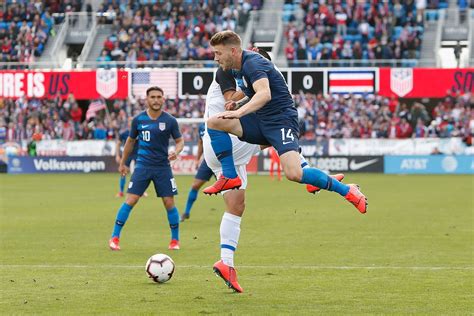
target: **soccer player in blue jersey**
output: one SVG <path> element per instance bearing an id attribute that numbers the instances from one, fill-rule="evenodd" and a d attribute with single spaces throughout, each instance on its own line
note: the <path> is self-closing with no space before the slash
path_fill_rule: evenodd
<path id="1" fill-rule="evenodd" d="M 241 76 L 244 87 L 243 91 L 251 100 L 241 108 L 235 109 L 236 102 L 231 102 L 226 104 L 227 111 L 210 118 L 207 123 L 212 146 L 223 168 L 223 174 L 214 185 L 203 190 L 207 194 L 215 194 L 222 191 L 239 187 L 242 183 L 235 170 L 232 154 L 232 145 L 223 132 L 230 133 L 249 143 L 265 145 L 272 145 L 278 152 L 285 175 L 290 181 L 312 185 L 330 191 L 337 192 L 356 207 L 360 213 L 365 213 L 367 209 L 367 199 L 359 190 L 358 186 L 354 184 L 344 184 L 316 168 L 302 168 L 300 163 L 298 139 L 299 129 L 296 109 L 285 81 L 282 75 L 271 62 L 254 52 L 242 50 L 240 37 L 233 31 L 221 31 L 212 37 L 210 43 L 215 54 L 215 59 L 224 70 L 233 70 L 236 77 Z"/>
<path id="2" fill-rule="evenodd" d="M 205 159 L 201 159 L 203 155 L 203 142 L 202 138 L 205 133 L 205 124 L 201 123 L 199 126 L 198 153 L 197 151 L 196 161 L 199 166 L 190 190 L 188 196 L 186 204 L 185 212 L 181 216 L 181 223 L 185 220 L 190 218 L 190 213 L 193 205 L 197 198 L 200 188 L 213 176 L 213 172 L 208 166 Z"/>
<path id="3" fill-rule="evenodd" d="M 171 231 L 171 241 L 169 245 L 169 250 L 176 250 L 180 248 L 179 239 L 179 212 L 175 206 L 174 197 L 178 192 L 169 162 L 175 160 L 184 147 L 184 142 L 176 119 L 162 109 L 164 102 L 164 94 L 161 88 L 155 86 L 148 88 L 146 95 L 147 110 L 139 114 L 133 119 L 129 136 L 126 142 L 118 171 L 125 176 L 130 170 L 125 164 L 133 150 L 134 145 L 138 140 L 138 150 L 135 170 L 132 175 L 128 188 L 126 199 L 118 211 L 111 239 L 109 241 L 109 247 L 113 250 L 120 250 L 119 242 L 121 230 L 126 222 L 132 209 L 137 203 L 151 182 L 153 182 L 157 196 L 161 197 L 166 210 Z M 175 150 L 169 152 L 169 140 L 171 136 L 176 143 Z"/>

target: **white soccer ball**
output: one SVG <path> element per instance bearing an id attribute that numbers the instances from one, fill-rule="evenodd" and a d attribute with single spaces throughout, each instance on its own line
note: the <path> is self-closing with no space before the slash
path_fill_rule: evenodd
<path id="1" fill-rule="evenodd" d="M 155 254 L 149 258 L 146 264 L 146 272 L 149 278 L 150 278 L 155 282 L 160 283 L 164 283 L 170 280 L 173 275 L 175 268 L 175 264 L 173 260 L 168 256 L 164 254 Z"/>

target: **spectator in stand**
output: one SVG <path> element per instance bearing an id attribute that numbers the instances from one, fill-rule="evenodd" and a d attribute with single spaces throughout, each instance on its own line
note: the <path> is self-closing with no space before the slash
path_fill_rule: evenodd
<path id="1" fill-rule="evenodd" d="M 423 104 L 416 102 L 410 106 L 395 99 L 369 95 L 359 98 L 355 96 L 339 97 L 305 94 L 301 93 L 294 96 L 297 108 L 302 139 L 311 140 L 318 138 L 400 138 L 423 137 L 461 137 L 470 144 L 474 130 L 474 113 L 470 104 L 474 104 L 474 97 L 468 93 L 463 95 L 454 91 L 448 91 L 448 96 L 429 111 Z M 115 100 L 109 103 L 108 111 L 103 111 L 103 104 L 99 102 L 94 104 L 97 114 L 90 116 L 83 122 L 84 114 L 71 94 L 65 101 L 58 97 L 52 100 L 20 98 L 16 100 L 2 99 L 0 105 L 0 115 L 6 128 L 5 141 L 31 141 L 36 133 L 40 132 L 43 139 L 114 139 L 121 127 L 125 126 L 128 119 L 144 109 L 143 99 L 133 100 Z M 196 118 L 203 117 L 204 102 L 202 97 L 196 100 L 188 98 L 174 100 L 170 97 L 166 102 L 165 107 L 168 112 L 177 117 Z M 182 125 L 182 133 L 186 141 L 193 141 L 197 139 L 197 129 L 191 125 Z"/>

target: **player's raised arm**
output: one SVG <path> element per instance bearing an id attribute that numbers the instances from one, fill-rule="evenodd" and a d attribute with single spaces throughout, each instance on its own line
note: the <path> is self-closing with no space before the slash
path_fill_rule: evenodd
<path id="1" fill-rule="evenodd" d="M 218 116 L 220 117 L 218 118 L 237 119 L 245 115 L 256 111 L 263 107 L 267 103 L 271 100 L 271 92 L 269 82 L 267 78 L 262 78 L 255 81 L 252 86 L 255 92 L 255 94 L 248 103 L 243 106 L 239 109 L 235 111 L 228 112 L 224 112 Z"/>

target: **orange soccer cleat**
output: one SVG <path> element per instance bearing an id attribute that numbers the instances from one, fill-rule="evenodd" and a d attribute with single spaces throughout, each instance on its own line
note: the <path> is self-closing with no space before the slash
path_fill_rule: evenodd
<path id="1" fill-rule="evenodd" d="M 170 242 L 170 243 L 168 247 L 169 250 L 179 250 L 180 248 L 179 240 L 173 239 Z"/>
<path id="2" fill-rule="evenodd" d="M 122 192 L 118 192 L 115 196 L 116 198 L 120 198 L 124 196 L 124 193 Z"/>
<path id="3" fill-rule="evenodd" d="M 241 293 L 243 292 L 243 290 L 239 284 L 237 278 L 236 270 L 234 268 L 227 265 L 221 260 L 220 260 L 214 264 L 213 269 L 217 276 L 221 277 L 225 282 L 225 284 L 236 292 Z"/>
<path id="4" fill-rule="evenodd" d="M 366 213 L 368 205 L 368 202 L 366 197 L 360 192 L 359 187 L 358 185 L 354 184 L 349 184 L 347 185 L 351 188 L 345 197 L 345 199 L 351 203 L 357 208 L 360 213 Z"/>
<path id="5" fill-rule="evenodd" d="M 242 184 L 242 183 L 241 179 L 237 176 L 236 178 L 227 178 L 222 175 L 221 175 L 217 181 L 211 186 L 208 187 L 203 190 L 203 193 L 210 195 L 215 194 L 217 194 L 223 191 L 234 189 L 239 189 Z"/>
<path id="6" fill-rule="evenodd" d="M 119 242 L 119 238 L 117 237 L 112 237 L 109 241 L 109 246 L 111 250 L 116 251 L 120 250 Z"/>
<path id="7" fill-rule="evenodd" d="M 312 185 L 307 183 L 306 188 L 309 193 L 315 194 L 320 192 L 321 188 Z M 345 175 L 341 173 L 341 174 L 330 175 L 330 177 L 331 177 L 339 181 L 341 181 L 344 179 Z"/>

